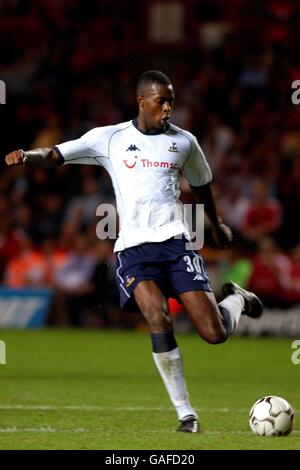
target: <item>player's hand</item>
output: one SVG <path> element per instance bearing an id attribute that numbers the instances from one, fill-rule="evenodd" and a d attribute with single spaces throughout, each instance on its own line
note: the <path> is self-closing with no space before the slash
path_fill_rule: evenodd
<path id="1" fill-rule="evenodd" d="M 22 165 L 23 163 L 23 161 L 24 153 L 22 149 L 18 149 L 18 150 L 12 152 L 5 156 L 5 161 L 8 166 L 15 165 Z"/>
<path id="2" fill-rule="evenodd" d="M 219 224 L 219 225 L 213 228 L 213 236 L 218 248 L 223 249 L 228 248 L 232 243 L 233 239 L 233 235 L 231 229 L 226 225 L 222 223 Z"/>

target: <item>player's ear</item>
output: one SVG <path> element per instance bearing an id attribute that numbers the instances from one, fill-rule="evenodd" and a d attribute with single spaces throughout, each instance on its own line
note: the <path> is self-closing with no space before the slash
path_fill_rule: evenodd
<path id="1" fill-rule="evenodd" d="M 137 95 L 136 97 L 139 109 L 144 107 L 144 99 L 143 95 Z"/>

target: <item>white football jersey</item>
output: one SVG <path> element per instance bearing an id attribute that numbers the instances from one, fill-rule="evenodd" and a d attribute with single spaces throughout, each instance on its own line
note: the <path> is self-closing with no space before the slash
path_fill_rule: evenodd
<path id="1" fill-rule="evenodd" d="M 115 125 L 95 128 L 91 130 L 78 139 L 60 144 L 55 147 L 64 159 L 66 164 L 91 164 L 103 166 L 110 175 L 116 196 L 117 208 L 120 220 L 120 231 L 115 246 L 115 252 L 147 242 L 158 242 L 166 240 L 176 235 L 183 234 L 190 240 L 189 230 L 184 221 L 182 204 L 179 200 L 180 193 L 179 184 L 180 174 L 183 173 L 191 185 L 196 186 L 204 185 L 210 182 L 212 178 L 211 170 L 201 149 L 196 139 L 191 133 L 171 124 L 167 130 L 162 132 L 144 133 L 137 128 L 137 121 L 133 120 Z"/>

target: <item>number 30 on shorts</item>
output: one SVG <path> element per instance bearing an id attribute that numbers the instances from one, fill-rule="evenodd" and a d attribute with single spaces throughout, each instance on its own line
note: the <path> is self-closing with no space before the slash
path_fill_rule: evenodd
<path id="1" fill-rule="evenodd" d="M 202 267 L 200 262 L 200 258 L 196 255 L 192 257 L 188 255 L 185 255 L 183 258 L 186 263 L 187 267 L 187 269 L 186 267 L 187 272 L 193 273 L 195 272 L 203 275 Z"/>

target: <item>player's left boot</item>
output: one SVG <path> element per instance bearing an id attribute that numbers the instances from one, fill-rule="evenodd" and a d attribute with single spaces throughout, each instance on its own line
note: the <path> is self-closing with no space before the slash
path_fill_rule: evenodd
<path id="1" fill-rule="evenodd" d="M 185 417 L 184 416 L 183 420 L 180 420 L 180 425 L 177 429 L 177 431 L 181 432 L 194 433 L 199 433 L 200 431 L 199 423 L 197 418 L 193 415 L 189 415 Z"/>
<path id="2" fill-rule="evenodd" d="M 253 293 L 242 288 L 237 284 L 233 282 L 229 282 L 223 286 L 223 292 L 226 297 L 233 294 L 239 294 L 243 296 L 244 300 L 244 308 L 242 314 L 253 318 L 257 318 L 261 316 L 263 312 L 263 305 L 259 298 Z"/>

